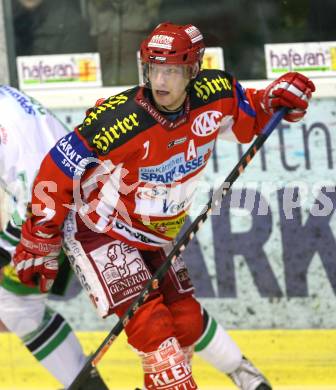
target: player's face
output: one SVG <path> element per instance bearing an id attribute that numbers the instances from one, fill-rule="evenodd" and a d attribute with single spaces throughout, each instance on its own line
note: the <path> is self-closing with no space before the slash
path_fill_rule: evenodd
<path id="1" fill-rule="evenodd" d="M 149 79 L 151 86 L 154 99 L 157 104 L 169 110 L 173 110 L 179 108 L 183 103 L 186 97 L 186 87 L 190 81 L 189 70 L 188 66 L 182 65 L 154 64 L 149 64 Z"/>

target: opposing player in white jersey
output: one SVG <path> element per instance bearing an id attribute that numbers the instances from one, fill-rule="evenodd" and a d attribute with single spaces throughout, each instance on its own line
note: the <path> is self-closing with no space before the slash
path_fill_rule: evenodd
<path id="1" fill-rule="evenodd" d="M 86 360 L 80 344 L 68 323 L 60 314 L 50 309 L 46 304 L 47 294 L 41 294 L 37 288 L 25 286 L 19 280 L 14 269 L 10 264 L 12 254 L 20 238 L 20 227 L 25 217 L 27 205 L 30 200 L 30 188 L 44 156 L 59 138 L 67 133 L 65 126 L 53 115 L 36 101 L 13 88 L 8 86 L 0 86 L 0 185 L 1 189 L 0 204 L 1 229 L 0 234 L 0 273 L 2 277 L 0 288 L 0 319 L 8 329 L 20 337 L 27 348 L 35 357 L 59 382 L 68 387 Z M 59 278 L 58 287 L 52 291 L 60 293 L 64 291 L 68 281 L 68 262 L 63 254 L 61 260 L 64 270 L 58 274 L 64 278 Z M 82 389 L 107 389 L 96 370 Z"/>

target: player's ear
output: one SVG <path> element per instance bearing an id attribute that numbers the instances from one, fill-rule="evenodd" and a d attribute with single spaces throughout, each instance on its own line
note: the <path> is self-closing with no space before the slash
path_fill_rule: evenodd
<path id="1" fill-rule="evenodd" d="M 200 64 L 201 63 L 197 62 L 193 64 L 191 68 L 191 79 L 192 79 L 196 78 L 198 74 L 200 71 Z"/>

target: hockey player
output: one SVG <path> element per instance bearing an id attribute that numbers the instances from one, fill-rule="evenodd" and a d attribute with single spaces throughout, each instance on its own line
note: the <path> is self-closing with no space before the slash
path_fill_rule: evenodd
<path id="1" fill-rule="evenodd" d="M 0 130 L 0 227 L 0 321 L 4 322 L 9 330 L 17 334 L 35 357 L 52 375 L 67 387 L 71 382 L 86 358 L 75 336 L 64 318 L 46 305 L 46 294 L 41 294 L 38 288 L 26 286 L 20 282 L 13 267 L 9 264 L 11 256 L 19 240 L 21 223 L 25 217 L 27 204 L 30 197 L 29 191 L 42 158 L 56 141 L 68 132 L 60 121 L 36 101 L 17 90 L 8 86 L 0 86 L 0 111 L 1 115 Z M 204 333 L 196 347 L 200 354 L 205 355 L 215 353 L 219 343 L 225 343 L 227 351 L 225 359 L 220 359 L 215 365 L 226 372 L 231 372 L 233 367 L 240 365 L 241 355 L 238 348 L 219 325 L 204 312 Z M 53 285 L 51 293 L 59 295 L 70 282 L 67 259 L 62 256 L 57 260 L 61 263 L 56 282 Z M 86 384 L 85 389 L 103 390 L 107 388 L 94 370 L 91 378 Z M 262 377 L 255 370 L 260 381 Z"/>
<path id="2" fill-rule="evenodd" d="M 65 135 L 67 131 L 63 124 L 39 103 L 17 90 L 8 86 L 0 86 L 0 93 L 0 201 L 0 254 L 0 325 L 3 321 L 9 330 L 16 333 L 39 362 L 57 379 L 67 387 L 71 382 L 85 360 L 85 357 L 77 340 L 69 325 L 62 316 L 46 306 L 46 294 L 41 294 L 38 288 L 26 286 L 20 282 L 13 267 L 9 264 L 11 256 L 19 240 L 21 223 L 25 217 L 27 204 L 30 197 L 29 190 L 43 157 L 58 139 Z M 232 372 L 231 368 L 239 364 L 242 357 L 238 348 L 218 324 L 204 312 L 204 333 L 196 349 L 203 355 L 214 353 L 218 347 L 216 344 L 225 342 L 227 351 L 225 360 L 219 359 L 217 366 L 225 371 Z M 61 264 L 56 281 L 53 285 L 51 293 L 59 295 L 64 292 L 65 286 L 70 284 L 67 259 L 62 256 L 58 260 Z M 107 388 L 94 370 L 92 376 L 83 389 L 103 390 Z"/>
<path id="3" fill-rule="evenodd" d="M 0 89 L 0 215 L 1 222 L 0 241 L 0 293 L 0 319 L 5 325 L 7 329 L 19 336 L 27 348 L 42 365 L 67 388 L 85 363 L 86 359 L 78 340 L 67 322 L 59 313 L 55 312 L 46 306 L 47 294 L 41 294 L 38 288 L 28 287 L 20 282 L 13 267 L 9 265 L 12 254 L 20 238 L 20 227 L 25 217 L 27 204 L 30 199 L 30 188 L 43 158 L 56 141 L 68 132 L 61 122 L 36 101 L 13 88 L 2 85 Z M 93 370 L 92 375 L 83 388 L 88 390 L 107 389 L 97 372 Z M 59 260 L 63 265 L 60 275 L 64 276 L 67 271 L 67 266 L 64 255 L 60 255 Z M 67 280 L 59 280 L 55 285 L 60 292 L 66 286 Z"/>
<path id="4" fill-rule="evenodd" d="M 19 277 L 25 284 L 34 285 L 37 279 L 41 291 L 48 291 L 56 275 L 58 266 L 57 257 L 61 249 L 63 223 L 65 249 L 71 262 L 100 316 L 105 317 L 113 313 L 121 316 L 165 259 L 163 248 L 172 241 L 183 225 L 201 174 L 210 156 L 216 139 L 219 135 L 242 142 L 250 142 L 279 107 L 286 106 L 291 109 L 284 119 L 295 122 L 304 116 L 314 88 L 313 83 L 303 75 L 293 72 L 283 75 L 264 90 L 244 89 L 229 73 L 217 70 L 200 70 L 204 47 L 202 34 L 195 26 L 165 23 L 158 26 L 141 45 L 141 57 L 144 68 L 145 86 L 139 86 L 109 98 L 89 111 L 83 123 L 70 134 L 61 139 L 44 159 L 34 184 L 32 199 L 32 216 L 23 224 L 21 241 L 16 250 L 14 260 Z M 239 388 L 245 390 L 270 390 L 270 386 L 264 377 L 241 355 L 239 350 L 226 333 L 220 328 L 210 330 L 199 304 L 193 296 L 193 288 L 185 265 L 180 258 L 169 271 L 157 290 L 152 293 L 125 327 L 129 342 L 142 358 L 145 389 L 197 389 L 189 361 L 195 345 L 205 344 L 204 331 L 215 335 L 204 352 L 205 356 L 220 369 L 229 374 Z"/>

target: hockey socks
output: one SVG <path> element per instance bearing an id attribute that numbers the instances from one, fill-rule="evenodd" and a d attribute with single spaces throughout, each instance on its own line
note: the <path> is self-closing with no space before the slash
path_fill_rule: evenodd
<path id="1" fill-rule="evenodd" d="M 225 373 L 230 374 L 238 368 L 242 360 L 242 355 L 238 346 L 226 332 L 221 325 L 217 323 L 215 319 L 210 316 L 203 307 L 204 329 L 202 335 L 196 343 L 195 348 L 195 352 L 212 365 L 219 370 Z"/>
<path id="2" fill-rule="evenodd" d="M 213 318 L 208 315 L 207 311 L 203 307 L 204 329 L 202 335 L 195 345 L 195 352 L 220 371 L 226 373 L 237 386 L 240 390 L 272 390 L 271 385 L 264 376 L 247 358 L 243 357 L 239 348 L 229 335 L 225 331 Z"/>
<path id="3" fill-rule="evenodd" d="M 28 349 L 41 364 L 57 379 L 66 387 L 68 387 L 84 364 L 86 359 L 81 347 L 76 337 L 68 324 L 62 316 L 47 309 L 41 325 L 38 329 L 22 338 L 25 345 Z"/>

